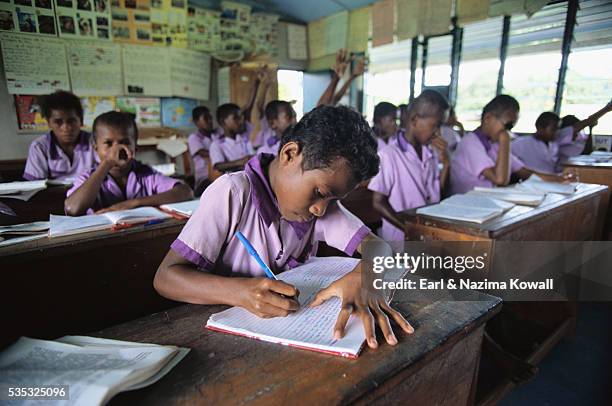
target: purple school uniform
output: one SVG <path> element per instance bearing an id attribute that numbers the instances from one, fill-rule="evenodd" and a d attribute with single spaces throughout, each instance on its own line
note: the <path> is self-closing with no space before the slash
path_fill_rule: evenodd
<path id="1" fill-rule="evenodd" d="M 139 162 L 134 160 L 128 176 L 125 192 L 122 190 L 110 174 L 107 175 L 102 184 L 96 199 L 92 207 L 88 209 L 87 213 L 92 214 L 96 211 L 100 210 L 126 200 L 145 197 L 165 192 L 171 190 L 177 183 L 183 183 L 179 180 L 168 177 L 156 171 L 152 168 Z M 95 171 L 95 167 L 89 171 L 83 173 L 77 177 L 71 189 L 67 192 L 67 196 L 73 194 L 91 175 Z"/>
<path id="2" fill-rule="evenodd" d="M 323 241 L 351 256 L 370 229 L 338 203 L 330 204 L 324 216 L 305 222 L 289 222 L 281 217 L 276 199 L 272 191 L 264 169 L 274 157 L 270 155 L 257 155 L 248 162 L 244 171 L 223 175 L 205 190 L 201 198 L 202 202 L 172 245 L 172 249 L 201 269 L 225 276 L 264 276 L 264 272 L 234 235 L 240 230 L 274 272 L 280 272 L 296 266 L 303 262 L 316 251 L 316 241 Z"/>
<path id="3" fill-rule="evenodd" d="M 559 159 L 557 167 L 557 172 L 561 172 L 562 168 L 561 164 L 567 161 L 569 158 L 580 155 L 584 149 L 589 136 L 582 130 L 578 133 L 575 139 L 573 138 L 574 130 L 573 125 L 559 129 L 555 142 L 559 145 Z"/>
<path id="4" fill-rule="evenodd" d="M 278 155 L 279 150 L 280 146 L 280 138 L 275 134 L 274 134 L 266 138 L 263 145 L 260 146 L 257 150 L 257 154 L 265 153 L 266 154 Z"/>
<path id="5" fill-rule="evenodd" d="M 455 131 L 452 127 L 445 125 L 440 126 L 440 134 L 443 139 L 447 142 L 448 146 L 448 151 L 451 155 L 455 150 L 457 146 L 461 139 L 459 133 Z"/>
<path id="6" fill-rule="evenodd" d="M 214 140 L 211 144 L 209 152 L 212 166 L 219 163 L 237 160 L 246 156 L 254 154 L 254 150 L 248 138 L 238 133 L 234 139 L 224 136 Z"/>
<path id="7" fill-rule="evenodd" d="M 275 133 L 268 125 L 267 119 L 263 118 L 260 121 L 260 131 L 256 134 L 254 139 L 252 143 L 255 149 L 256 149 L 264 145 L 265 141 L 271 136 L 275 136 Z"/>
<path id="8" fill-rule="evenodd" d="M 74 150 L 72 163 L 70 159 L 60 147 L 56 140 L 54 135 L 50 132 L 36 139 L 31 143 L 23 176 L 26 180 L 56 179 L 61 180 L 71 180 L 77 177 L 80 173 L 88 171 L 92 168 L 96 161 L 92 137 L 90 133 L 81 130 L 79 136 L 79 140 Z"/>
<path id="9" fill-rule="evenodd" d="M 482 175 L 483 170 L 495 167 L 499 148 L 499 144 L 490 142 L 488 138 L 477 129 L 476 131 L 467 133 L 460 141 L 451 159 L 451 175 L 450 180 L 451 190 L 451 194 L 465 193 L 477 186 L 486 187 L 494 187 L 493 183 Z M 510 168 L 510 172 L 513 173 L 521 169 L 524 165 L 510 150 L 510 157 L 509 162 Z"/>
<path id="10" fill-rule="evenodd" d="M 208 135 L 198 131 L 197 131 L 189 135 L 188 140 L 188 147 L 194 163 L 195 180 L 196 184 L 202 180 L 208 178 L 208 160 L 197 154 L 201 150 L 209 151 L 212 140 L 219 137 L 215 134 Z"/>
<path id="11" fill-rule="evenodd" d="M 379 173 L 370 181 L 368 188 L 373 191 L 387 196 L 391 207 L 396 211 L 401 211 L 440 201 L 440 172 L 437 158 L 429 146 L 422 146 L 422 159 L 419 159 L 415 148 L 402 136 L 397 138 L 396 142 L 379 151 L 381 161 Z M 381 231 L 381 237 L 388 241 L 404 240 L 404 232 L 384 219 Z"/>
<path id="12" fill-rule="evenodd" d="M 519 137 L 511 143 L 511 152 L 524 163 L 527 168 L 538 171 L 552 174 L 556 172 L 556 168 L 559 158 L 559 145 L 555 142 L 546 142 L 539 140 L 533 135 Z"/>

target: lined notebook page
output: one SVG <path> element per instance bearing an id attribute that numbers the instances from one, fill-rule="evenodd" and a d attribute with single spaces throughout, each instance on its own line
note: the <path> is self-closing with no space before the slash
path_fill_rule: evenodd
<path id="1" fill-rule="evenodd" d="M 488 209 L 500 209 L 507 211 L 516 205 L 514 203 L 508 202 L 490 197 L 480 195 L 468 194 L 457 194 L 443 200 L 441 203 L 446 204 L 452 204 L 456 206 L 463 206 Z"/>
<path id="2" fill-rule="evenodd" d="M 442 203 L 440 204 L 428 206 L 417 209 L 417 214 L 427 215 L 433 217 L 472 222 L 480 224 L 501 215 L 504 211 L 500 208 L 485 208 L 462 206 L 456 206 L 452 204 L 446 204 Z"/>
<path id="3" fill-rule="evenodd" d="M 289 344 L 317 350 L 329 351 L 347 356 L 357 356 L 365 340 L 362 322 L 357 318 L 353 316 L 349 320 L 344 338 L 337 340 L 333 340 L 333 329 L 342 304 L 338 298 L 333 298 L 314 308 L 308 307 L 318 291 L 352 270 L 357 264 L 359 260 L 350 258 L 328 257 L 325 258 L 314 258 L 304 265 L 280 274 L 277 278 L 297 287 L 300 291 L 299 301 L 301 306 L 300 310 L 286 317 L 280 317 L 269 319 L 260 318 L 241 308 L 235 307 L 213 315 L 209 319 L 206 326 L 255 338 L 276 343 Z"/>

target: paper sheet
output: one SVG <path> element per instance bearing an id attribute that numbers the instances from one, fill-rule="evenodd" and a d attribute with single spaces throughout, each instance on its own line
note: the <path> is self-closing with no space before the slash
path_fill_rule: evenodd
<path id="1" fill-rule="evenodd" d="M 150 17 L 152 32 L 152 40 L 154 45 L 169 46 L 183 48 L 187 48 L 187 0 L 151 0 Z"/>
<path id="2" fill-rule="evenodd" d="M 395 0 L 382 0 L 375 3 L 372 7 L 372 46 L 375 47 L 393 42 L 393 38 L 395 26 Z"/>
<path id="3" fill-rule="evenodd" d="M 161 98 L 161 113 L 162 127 L 180 128 L 191 127 L 194 125 L 192 121 L 192 111 L 198 104 L 197 100 L 178 98 Z"/>
<path id="4" fill-rule="evenodd" d="M 219 105 L 231 102 L 230 101 L 230 67 L 222 67 L 217 72 L 217 81 L 218 103 Z"/>
<path id="5" fill-rule="evenodd" d="M 308 25 L 308 42 L 309 58 L 312 59 L 321 58 L 319 57 L 325 56 L 326 48 L 325 41 L 326 35 L 325 23 L 324 18 L 316 21 L 310 22 Z"/>
<path id="6" fill-rule="evenodd" d="M 460 206 L 490 209 L 500 209 L 506 211 L 515 206 L 515 203 L 508 202 L 490 197 L 470 194 L 457 194 L 443 200 L 442 203 L 447 204 L 452 204 L 456 206 Z"/>
<path id="7" fill-rule="evenodd" d="M 249 29 L 250 41 L 252 41 L 253 47 L 252 52 L 257 55 L 266 55 L 272 59 L 278 57 L 278 24 L 279 16 L 274 14 L 260 13 L 251 13 L 251 22 Z"/>
<path id="8" fill-rule="evenodd" d="M 421 2 L 422 6 L 420 12 L 419 22 L 420 26 L 419 33 L 427 36 L 444 34 L 450 32 L 451 20 L 451 16 L 452 0 L 431 0 L 426 2 Z"/>
<path id="9" fill-rule="evenodd" d="M 166 48 L 126 44 L 122 46 L 122 59 L 124 78 L 124 89 L 125 93 L 130 95 L 151 96 L 172 96 L 171 65 L 168 49 Z"/>
<path id="10" fill-rule="evenodd" d="M 300 291 L 299 301 L 301 306 L 300 310 L 288 316 L 269 319 L 262 319 L 250 313 L 244 309 L 235 307 L 212 315 L 207 324 L 209 326 L 226 329 L 249 336 L 255 336 L 263 340 L 279 343 L 287 343 L 354 355 L 357 355 L 365 339 L 365 335 L 361 321 L 355 317 L 351 317 L 347 327 L 345 336 L 339 340 L 333 340 L 333 330 L 341 305 L 340 300 L 336 298 L 328 300 L 321 305 L 313 308 L 307 306 L 314 298 L 317 292 L 352 270 L 360 260 L 350 258 L 328 257 L 326 258 L 314 258 L 304 265 L 281 274 L 277 278 L 297 287 Z"/>
<path id="11" fill-rule="evenodd" d="M 151 0 L 113 0 L 111 11 L 112 13 L 112 32 L 113 42 L 152 45 L 152 31 L 150 7 Z"/>
<path id="12" fill-rule="evenodd" d="M 101 114 L 111 111 L 115 110 L 116 106 L 116 97 L 103 97 L 91 96 L 81 98 L 81 103 L 83 107 L 84 112 L 83 125 L 87 128 L 91 128 L 96 117 Z M 122 93 L 122 89 L 121 91 L 118 93 Z M 119 83 L 120 87 L 122 85 Z"/>
<path id="13" fill-rule="evenodd" d="M 289 59 L 298 60 L 308 60 L 307 47 L 307 27 L 303 25 L 293 24 L 289 23 L 287 26 L 287 39 L 288 55 Z"/>
<path id="14" fill-rule="evenodd" d="M 121 62 L 121 45 L 103 41 L 71 40 L 65 40 L 72 91 L 80 96 L 114 96 L 123 93 Z"/>
<path id="15" fill-rule="evenodd" d="M 214 10 L 210 10 L 189 5 L 188 10 L 188 15 L 187 19 L 188 25 L 188 46 L 193 49 L 208 52 L 212 52 L 221 50 L 221 44 L 220 21 L 221 12 Z"/>
<path id="16" fill-rule="evenodd" d="M 371 7 L 369 6 L 349 11 L 349 30 L 347 48 L 352 52 L 366 52 L 371 30 Z"/>
<path id="17" fill-rule="evenodd" d="M 118 97 L 116 100 L 118 110 L 124 112 L 135 114 L 136 118 L 136 122 L 138 126 L 149 127 L 157 127 L 161 126 L 161 107 L 159 98 L 145 98 L 123 97 Z"/>
<path id="18" fill-rule="evenodd" d="M 210 55 L 200 52 L 191 50 L 175 48 L 171 48 L 169 52 L 171 64 L 172 95 L 179 97 L 183 97 L 200 100 L 209 100 L 211 60 Z"/>
<path id="19" fill-rule="evenodd" d="M 173 212 L 179 213 L 179 214 L 187 216 L 191 216 L 195 211 L 198 207 L 201 199 L 194 199 L 194 200 L 177 203 L 173 203 L 160 206 L 160 208 Z"/>
<path id="20" fill-rule="evenodd" d="M 0 195 L 5 195 L 14 194 L 22 192 L 29 192 L 37 190 L 41 190 L 46 188 L 46 180 L 37 180 L 35 181 L 20 181 L 14 182 L 0 183 Z"/>
<path id="21" fill-rule="evenodd" d="M 398 23 L 397 32 L 398 40 L 400 41 L 413 38 L 419 35 L 421 28 L 420 20 L 422 9 L 426 7 L 426 2 L 422 2 L 418 0 L 396 0 L 397 6 L 397 17 Z"/>
<path id="22" fill-rule="evenodd" d="M 111 13 L 110 0 L 55 0 L 55 6 L 59 35 L 60 37 L 84 39 L 94 39 L 110 41 Z"/>
<path id="23" fill-rule="evenodd" d="M 325 23 L 325 55 L 335 54 L 338 50 L 347 46 L 347 42 L 349 18 L 349 11 L 344 11 L 329 16 L 324 19 Z"/>
<path id="24" fill-rule="evenodd" d="M 70 88 L 68 69 L 66 61 L 66 53 L 63 41 L 59 39 L 32 35 L 15 34 L 6 32 L 0 32 L 0 37 L 6 80 L 9 93 L 35 95 L 47 94 L 61 89 L 65 90 Z"/>

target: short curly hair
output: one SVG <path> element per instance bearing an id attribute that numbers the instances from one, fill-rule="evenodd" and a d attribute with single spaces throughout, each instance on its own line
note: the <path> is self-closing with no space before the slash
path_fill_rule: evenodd
<path id="1" fill-rule="evenodd" d="M 46 119 L 50 119 L 53 110 L 65 111 L 68 112 L 73 111 L 80 119 L 82 123 L 83 119 L 83 108 L 80 100 L 77 96 L 70 92 L 64 91 L 57 91 L 47 95 L 41 96 L 38 98 L 38 102 L 41 108 L 41 114 Z"/>
<path id="2" fill-rule="evenodd" d="M 324 105 L 316 108 L 305 115 L 290 131 L 286 131 L 282 137 L 281 146 L 289 142 L 295 142 L 299 145 L 304 158 L 302 166 L 304 170 L 309 170 L 329 168 L 339 159 L 345 158 L 353 179 L 357 184 L 378 174 L 380 162 L 377 152 L 377 143 L 370 127 L 364 118 L 357 111 L 345 106 L 332 106 Z"/>

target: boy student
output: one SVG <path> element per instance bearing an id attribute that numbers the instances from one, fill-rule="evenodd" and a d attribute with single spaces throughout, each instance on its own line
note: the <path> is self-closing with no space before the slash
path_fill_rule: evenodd
<path id="1" fill-rule="evenodd" d="M 275 100 L 268 103 L 265 110 L 265 114 L 268 127 L 272 132 L 264 141 L 263 145 L 257 149 L 257 153 L 266 153 L 276 155 L 279 150 L 282 134 L 291 126 L 295 124 L 296 114 L 293 108 L 289 102 L 279 100 Z"/>
<path id="2" fill-rule="evenodd" d="M 206 106 L 198 106 L 192 110 L 192 120 L 197 129 L 194 133 L 190 134 L 188 138 L 188 144 L 190 153 L 194 162 L 195 176 L 195 191 L 196 196 L 200 195 L 206 185 L 208 180 L 210 160 L 209 151 L 213 138 L 219 138 L 213 131 L 213 120 L 209 110 Z"/>
<path id="3" fill-rule="evenodd" d="M 99 116 L 94 120 L 93 129 L 95 147 L 100 163 L 94 168 L 78 176 L 73 186 L 67 193 L 65 208 L 66 214 L 74 216 L 135 208 L 141 206 L 155 206 L 192 199 L 193 195 L 191 188 L 178 180 L 167 177 L 155 171 L 150 167 L 134 160 L 138 131 L 132 114 L 110 111 Z"/>
<path id="4" fill-rule="evenodd" d="M 449 161 L 446 142 L 437 135 L 438 128 L 446 119 L 448 113 L 449 105 L 443 96 L 433 90 L 425 90 L 409 105 L 406 115 L 406 129 L 396 135 L 397 140 L 379 151 L 381 162 L 380 172 L 369 182 L 368 188 L 373 191 L 373 206 L 383 216 L 383 224 L 380 237 L 388 241 L 404 240 L 403 224 L 397 213 L 404 210 L 440 201 L 441 191 L 448 177 Z M 442 170 L 438 165 L 442 162 Z"/>
<path id="5" fill-rule="evenodd" d="M 231 103 L 227 103 L 218 107 L 216 112 L 218 124 L 222 130 L 223 135 L 212 141 L 209 152 L 212 166 L 216 170 L 220 172 L 229 172 L 241 170 L 255 152 L 249 138 L 250 131 L 246 127 L 241 111 L 238 105 Z"/>
<path id="6" fill-rule="evenodd" d="M 83 109 L 78 97 L 71 93 L 62 91 L 57 92 L 41 97 L 41 105 L 42 115 L 46 120 L 50 129 L 48 133 L 36 139 L 31 143 L 23 176 L 27 180 L 56 179 L 69 182 L 82 172 L 90 170 L 95 162 L 94 150 L 90 133 L 81 130 L 83 119 Z"/>
<path id="7" fill-rule="evenodd" d="M 261 153 L 250 160 L 244 171 L 225 175 L 214 182 L 204 193 L 207 204 L 200 206 L 188 222 L 164 259 L 155 276 L 154 286 L 161 295 L 176 300 L 199 304 L 224 304 L 242 307 L 261 317 L 285 316 L 299 308 L 298 302 L 292 298 L 297 292 L 294 286 L 266 278 L 262 270 L 235 236 L 237 230 L 242 232 L 274 272 L 284 271 L 306 260 L 316 249 L 316 241 L 324 241 L 350 255 L 363 249 L 365 240 L 377 239 L 363 223 L 336 202 L 350 192 L 358 183 L 375 175 L 379 165 L 375 142 L 368 125 L 358 113 L 346 107 L 320 106 L 304 116 L 292 131 L 284 133 L 278 157 Z M 378 322 L 387 342 L 393 345 L 397 340 L 390 326 L 389 315 L 409 334 L 414 331 L 400 313 L 391 308 L 381 294 L 362 287 L 361 272 L 366 272 L 360 263 L 354 270 L 319 293 L 309 306 L 316 306 L 335 295 L 342 299 L 342 308 L 333 333 L 336 338 L 340 338 L 351 313 L 355 313 L 363 320 L 369 347 L 378 347 L 374 332 L 374 319 Z"/>
<path id="8" fill-rule="evenodd" d="M 509 184 L 511 173 L 521 179 L 525 179 L 535 172 L 545 180 L 560 181 L 564 179 L 554 175 L 549 175 L 526 168 L 522 161 L 512 154 L 510 148 L 510 131 L 518 119 L 520 107 L 518 101 L 509 95 L 499 95 L 490 101 L 483 109 L 481 117 L 481 125 L 473 132 L 467 133 L 460 141 L 452 157 L 450 181 L 451 187 L 451 194 L 465 193 L 477 186 L 485 187 L 504 186 Z"/>
<path id="9" fill-rule="evenodd" d="M 376 137 L 379 152 L 380 151 L 385 148 L 393 137 L 398 133 L 397 116 L 398 109 L 395 105 L 387 102 L 380 102 L 375 106 L 374 111 L 373 122 L 374 124 L 372 129 Z"/>

